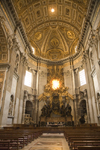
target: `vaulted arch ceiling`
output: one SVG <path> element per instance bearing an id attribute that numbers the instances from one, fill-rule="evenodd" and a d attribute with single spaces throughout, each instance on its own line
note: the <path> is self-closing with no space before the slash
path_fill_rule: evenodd
<path id="1" fill-rule="evenodd" d="M 30 43 L 35 49 L 35 55 L 52 60 L 58 60 L 75 54 L 77 51 L 75 50 L 78 42 L 82 27 L 83 22 L 86 14 L 89 1 L 90 0 L 13 0 L 13 3 L 19 18 L 22 22 L 27 35 L 28 39 Z M 52 7 L 54 10 L 54 12 L 51 12 Z"/>

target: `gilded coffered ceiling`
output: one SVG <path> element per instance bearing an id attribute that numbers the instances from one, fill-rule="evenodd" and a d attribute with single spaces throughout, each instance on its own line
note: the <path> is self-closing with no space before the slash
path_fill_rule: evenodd
<path id="1" fill-rule="evenodd" d="M 78 52 L 77 51 L 77 45 L 81 31 L 85 16 L 87 11 L 89 0 L 13 0 L 13 3 L 18 16 L 22 23 L 31 46 L 35 48 L 35 52 L 34 55 L 38 56 L 55 61 L 64 58 L 68 57 L 69 55 L 73 55 Z M 54 13 L 50 10 L 53 9 Z"/>

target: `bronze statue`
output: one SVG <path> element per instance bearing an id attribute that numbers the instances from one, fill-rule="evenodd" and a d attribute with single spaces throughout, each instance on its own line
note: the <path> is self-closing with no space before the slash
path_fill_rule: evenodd
<path id="1" fill-rule="evenodd" d="M 61 107 L 60 112 L 62 117 L 66 116 L 65 115 L 65 105 L 64 103 Z"/>
<path id="2" fill-rule="evenodd" d="M 72 110 L 70 105 L 68 104 L 70 103 L 68 103 L 65 109 L 65 112 L 67 116 L 71 116 L 71 112 Z"/>
<path id="3" fill-rule="evenodd" d="M 83 114 L 79 120 L 81 124 L 84 124 L 85 123 L 85 119 Z"/>
<path id="4" fill-rule="evenodd" d="M 52 111 L 49 103 L 48 105 L 45 104 L 41 110 L 42 111 L 41 116 L 44 117 L 50 117 L 51 111 Z"/>
<path id="5" fill-rule="evenodd" d="M 45 104 L 41 110 L 42 111 L 41 116 L 43 117 L 47 115 L 47 106 Z"/>

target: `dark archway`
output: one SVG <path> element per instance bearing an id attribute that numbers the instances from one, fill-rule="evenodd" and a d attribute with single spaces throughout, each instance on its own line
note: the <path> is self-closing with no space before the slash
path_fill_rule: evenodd
<path id="1" fill-rule="evenodd" d="M 26 101 L 26 103 L 25 114 L 30 114 L 30 118 L 31 116 L 32 118 L 33 106 L 32 102 L 28 101 Z"/>
<path id="2" fill-rule="evenodd" d="M 86 100 L 82 100 L 80 103 L 80 115 L 82 116 L 87 114 L 86 104 Z"/>

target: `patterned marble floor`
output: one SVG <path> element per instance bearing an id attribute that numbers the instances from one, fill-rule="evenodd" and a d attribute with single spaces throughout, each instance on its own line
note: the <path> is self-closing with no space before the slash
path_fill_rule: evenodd
<path id="1" fill-rule="evenodd" d="M 54 134 L 48 133 L 43 133 L 42 136 L 30 143 L 21 150 L 69 150 L 69 148 L 63 133 L 58 133 Z"/>

